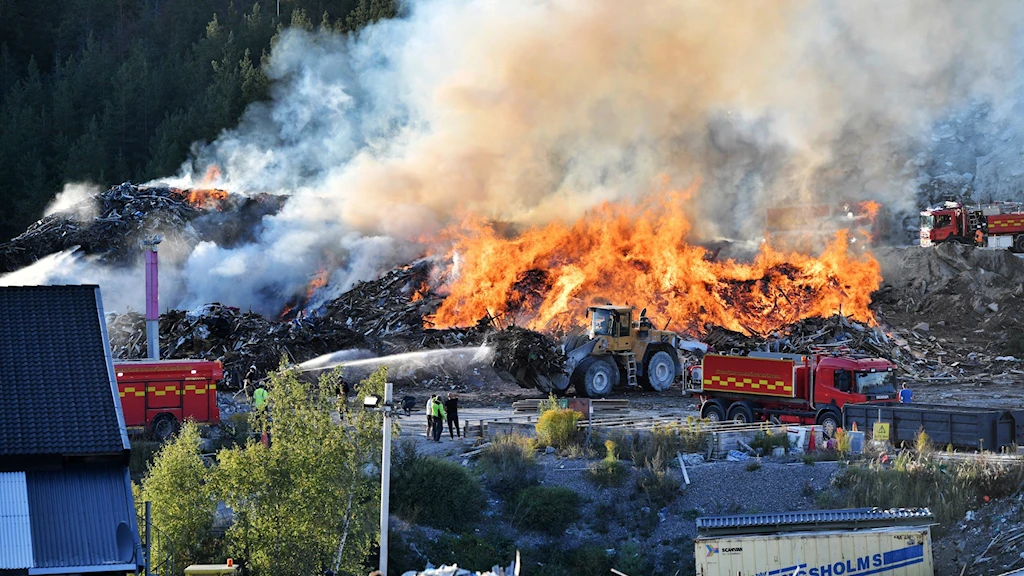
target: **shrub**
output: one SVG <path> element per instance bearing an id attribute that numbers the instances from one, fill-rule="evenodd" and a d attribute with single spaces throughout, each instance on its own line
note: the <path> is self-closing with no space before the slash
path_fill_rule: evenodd
<path id="1" fill-rule="evenodd" d="M 814 455 L 810 453 L 806 453 L 802 456 L 802 460 L 805 465 L 809 465 L 813 466 L 816 462 L 816 459 Z"/>
<path id="2" fill-rule="evenodd" d="M 479 468 L 485 473 L 485 483 L 495 492 L 511 494 L 521 489 L 539 483 L 540 474 L 531 440 L 522 436 L 514 435 L 499 435 L 480 453 Z"/>
<path id="3" fill-rule="evenodd" d="M 849 433 L 844 428 L 839 428 L 836 430 L 835 445 L 835 450 L 840 458 L 846 459 L 852 451 L 852 439 Z"/>
<path id="4" fill-rule="evenodd" d="M 704 427 L 704 421 L 698 419 L 688 418 L 685 424 L 665 424 L 657 425 L 648 432 L 640 432 L 626 437 L 627 447 L 634 465 L 642 466 L 657 459 L 661 462 L 666 464 L 670 463 L 677 453 L 705 452 L 709 436 Z"/>
<path id="5" fill-rule="evenodd" d="M 774 433 L 770 430 L 763 432 L 758 432 L 749 445 L 755 450 L 760 450 L 761 454 L 770 456 L 774 448 L 778 447 L 782 447 L 788 452 L 790 448 L 790 442 L 788 434 L 784 431 L 778 434 Z"/>
<path id="6" fill-rule="evenodd" d="M 551 446 L 560 450 L 564 450 L 580 443 L 580 432 L 577 425 L 581 417 L 580 413 L 573 410 L 556 408 L 543 412 L 539 418 L 536 427 L 538 443 L 545 446 Z"/>
<path id="7" fill-rule="evenodd" d="M 586 475 L 591 482 L 600 487 L 605 487 L 620 486 L 625 481 L 627 474 L 625 465 L 617 459 L 617 447 L 615 441 L 608 439 L 605 443 L 607 454 L 605 458 L 598 462 L 589 466 Z"/>
<path id="8" fill-rule="evenodd" d="M 572 490 L 564 487 L 534 486 L 520 491 L 517 496 L 506 504 L 506 515 L 512 525 L 516 528 L 556 534 L 562 532 L 579 517 L 580 499 L 578 494 Z"/>
<path id="9" fill-rule="evenodd" d="M 958 462 L 945 462 L 919 456 L 905 449 L 897 457 L 890 468 L 876 462 L 865 465 L 851 465 L 842 470 L 833 482 L 840 491 L 844 505 L 859 507 L 865 506 L 894 507 L 929 507 L 942 524 L 958 520 L 984 496 L 996 498 L 1014 493 L 1024 476 L 1024 466 L 1016 463 L 1010 464 L 986 461 L 984 456 Z"/>
<path id="10" fill-rule="evenodd" d="M 392 473 L 391 500 L 393 511 L 405 520 L 447 530 L 459 530 L 478 520 L 485 503 L 484 494 L 476 478 L 467 470 L 458 464 L 437 458 L 419 456 L 403 447 Z"/>
<path id="11" fill-rule="evenodd" d="M 617 551 L 614 563 L 614 567 L 621 573 L 632 575 L 649 574 L 655 573 L 654 566 L 649 554 L 634 540 L 630 540 L 622 545 Z"/>
<path id="12" fill-rule="evenodd" d="M 534 576 L 601 576 L 609 574 L 612 567 L 611 559 L 604 547 L 593 544 L 586 544 L 577 548 L 567 549 L 557 544 L 536 547 L 525 552 L 523 559 L 523 565 L 530 568 L 522 573 Z"/>
<path id="13" fill-rule="evenodd" d="M 745 468 L 747 472 L 753 472 L 759 470 L 762 466 L 760 461 L 755 459 L 756 460 L 749 461 Z"/>
<path id="14" fill-rule="evenodd" d="M 658 457 L 646 463 L 638 472 L 636 479 L 636 487 L 639 493 L 646 495 L 652 504 L 660 508 L 672 502 L 678 493 L 679 483 L 673 476 L 665 470 L 664 464 Z"/>

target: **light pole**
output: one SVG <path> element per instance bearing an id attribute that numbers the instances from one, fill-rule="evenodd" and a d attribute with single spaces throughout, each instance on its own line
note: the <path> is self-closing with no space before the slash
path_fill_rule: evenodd
<path id="1" fill-rule="evenodd" d="M 387 576 L 389 503 L 391 451 L 391 420 L 394 410 L 392 402 L 393 384 L 389 382 L 385 384 L 385 393 L 382 403 L 380 398 L 375 396 L 365 396 L 364 401 L 364 409 L 373 409 L 383 413 L 383 432 L 381 479 L 380 535 L 380 556 L 379 571 L 383 576 Z"/>

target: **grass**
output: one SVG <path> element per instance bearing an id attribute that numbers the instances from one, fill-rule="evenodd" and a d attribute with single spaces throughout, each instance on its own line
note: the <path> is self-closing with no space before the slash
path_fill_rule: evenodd
<path id="1" fill-rule="evenodd" d="M 658 461 L 668 465 L 677 453 L 704 453 L 707 449 L 707 443 L 710 436 L 705 428 L 706 421 L 690 417 L 685 423 L 657 425 L 649 432 L 642 431 L 623 437 L 623 443 L 635 466 L 645 466 L 651 462 Z"/>
<path id="2" fill-rule="evenodd" d="M 963 517 L 966 511 L 978 505 L 984 497 L 996 498 L 1013 494 L 1024 479 L 1024 465 L 1017 463 L 1006 463 L 987 460 L 984 455 L 961 461 L 946 461 L 938 457 L 930 447 L 926 437 L 919 436 L 916 446 L 922 448 L 921 452 L 902 450 L 889 466 L 876 461 L 867 464 L 846 466 L 833 482 L 840 492 L 840 501 L 844 506 L 915 507 L 929 507 L 941 524 L 954 523 Z"/>
<path id="3" fill-rule="evenodd" d="M 762 465 L 759 459 L 756 459 L 751 461 L 746 465 L 745 469 L 749 472 L 753 472 L 761 469 Z"/>
<path id="4" fill-rule="evenodd" d="M 536 461 L 532 440 L 518 435 L 499 435 L 480 454 L 478 468 L 484 475 L 486 485 L 497 493 L 510 495 L 522 489 L 539 483 L 540 475 L 540 468 Z"/>
<path id="5" fill-rule="evenodd" d="M 665 466 L 659 457 L 655 457 L 639 469 L 636 476 L 636 488 L 638 493 L 647 497 L 653 506 L 660 508 L 669 504 L 675 499 L 679 491 L 679 480 L 667 471 Z"/>
<path id="6" fill-rule="evenodd" d="M 580 497 L 576 492 L 568 488 L 555 486 L 534 486 L 523 490 L 513 499 L 506 503 L 506 517 L 515 528 L 543 532 L 554 535 L 562 532 L 580 516 Z"/>

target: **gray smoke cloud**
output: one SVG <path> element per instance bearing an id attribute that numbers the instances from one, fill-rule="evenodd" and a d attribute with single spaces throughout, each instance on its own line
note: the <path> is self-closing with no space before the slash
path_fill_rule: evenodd
<path id="1" fill-rule="evenodd" d="M 469 215 L 524 226 L 580 217 L 600 201 L 634 200 L 670 187 L 700 186 L 690 206 L 696 241 L 720 237 L 758 239 L 766 207 L 795 202 L 878 199 L 896 210 L 913 211 L 935 128 L 948 117 L 983 101 L 1008 118 L 1019 87 L 1021 9 L 1019 3 L 918 0 L 853 2 L 652 0 L 636 3 L 617 0 L 424 0 L 410 3 L 403 18 L 373 24 L 354 37 L 290 30 L 280 35 L 266 71 L 273 82 L 272 101 L 251 105 L 238 127 L 201 147 L 171 184 L 189 187 L 214 163 L 224 172 L 217 186 L 244 193 L 281 192 L 292 196 L 280 214 L 264 219 L 259 241 L 231 248 L 201 242 L 183 265 L 179 289 L 165 304 L 188 307 L 215 300 L 272 314 L 326 265 L 334 293 L 424 253 L 423 239 Z"/>

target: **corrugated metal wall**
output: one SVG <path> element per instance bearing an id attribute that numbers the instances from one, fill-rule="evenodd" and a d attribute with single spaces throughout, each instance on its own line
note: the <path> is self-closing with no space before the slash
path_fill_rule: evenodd
<path id="1" fill-rule="evenodd" d="M 33 520 L 31 527 L 35 567 L 40 568 L 67 566 L 92 566 L 106 564 L 122 564 L 130 561 L 133 556 L 124 557 L 123 542 L 120 551 L 117 534 L 118 525 L 123 522 L 137 534 L 131 496 L 123 467 L 117 466 L 53 472 L 26 472 L 29 511 Z"/>
<path id="2" fill-rule="evenodd" d="M 0 473 L 0 569 L 25 569 L 33 566 L 33 550 L 25 472 Z"/>

